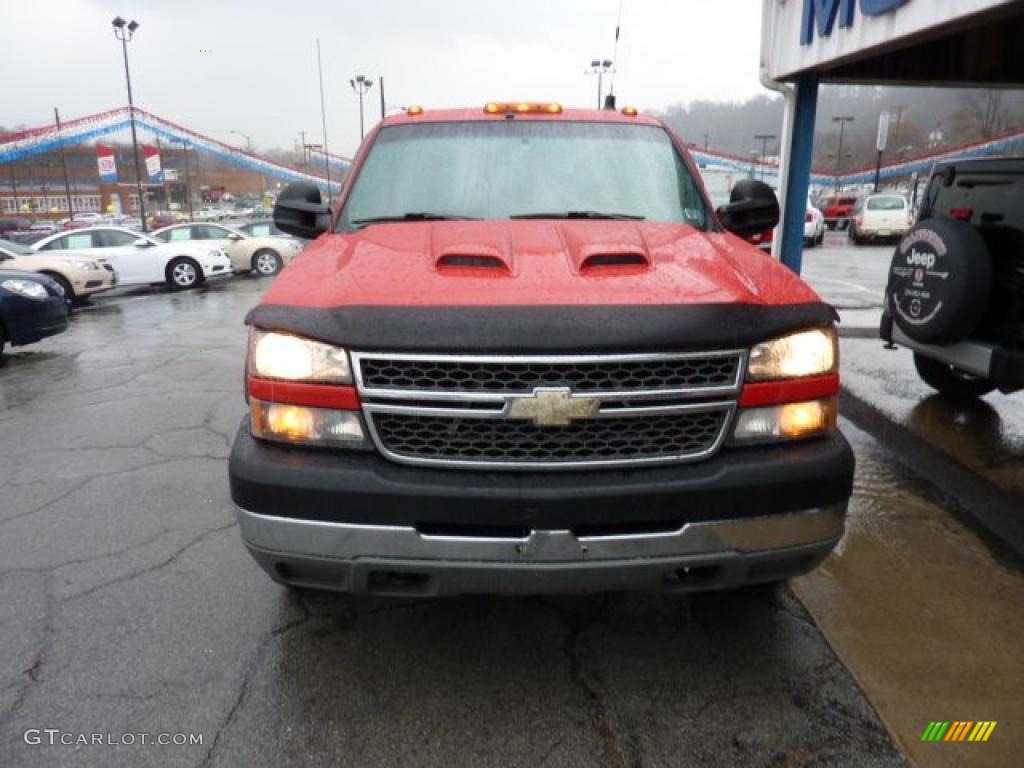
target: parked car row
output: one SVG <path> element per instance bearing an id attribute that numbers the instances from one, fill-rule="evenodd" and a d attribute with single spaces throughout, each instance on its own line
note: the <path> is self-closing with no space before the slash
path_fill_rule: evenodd
<path id="1" fill-rule="evenodd" d="M 236 229 L 219 224 L 183 223 L 169 226 L 144 234 L 122 226 L 90 226 L 53 232 L 28 245 L 0 238 L 0 300 L 5 308 L 0 313 L 0 353 L 6 344 L 22 345 L 64 330 L 72 307 L 99 293 L 119 286 L 165 284 L 175 290 L 191 289 L 210 279 L 251 272 L 263 276 L 275 275 L 303 249 L 303 241 L 280 232 L 271 222 L 257 221 Z M 58 322 L 51 306 L 53 297 L 58 295 L 64 318 Z"/>
<path id="2" fill-rule="evenodd" d="M 898 193 L 887 192 L 866 195 L 846 194 L 829 195 L 818 199 L 818 205 L 824 218 L 824 226 L 831 230 L 846 231 L 850 241 L 857 245 L 884 240 L 897 241 L 914 226 L 914 213 L 906 196 Z"/>

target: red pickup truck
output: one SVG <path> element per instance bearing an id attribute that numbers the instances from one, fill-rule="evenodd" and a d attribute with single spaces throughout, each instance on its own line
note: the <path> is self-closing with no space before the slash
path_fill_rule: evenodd
<path id="1" fill-rule="evenodd" d="M 822 211 L 828 230 L 845 230 L 849 225 L 859 198 L 855 195 L 835 195 L 822 198 L 819 202 L 818 208 Z"/>
<path id="2" fill-rule="evenodd" d="M 409 112 L 385 120 L 367 137 L 332 209 L 325 205 L 316 186 L 293 183 L 277 201 L 273 219 L 280 230 L 316 240 L 281 273 L 246 319 L 251 331 L 245 378 L 249 410 L 233 445 L 228 473 L 244 543 L 271 578 L 291 586 L 391 595 L 713 589 L 781 580 L 816 566 L 843 534 L 854 465 L 851 449 L 837 429 L 838 358 L 834 311 L 792 272 L 740 238 L 775 227 L 780 211 L 770 187 L 745 179 L 716 213 L 682 142 L 659 121 L 631 110 L 563 110 L 558 104 L 504 103 L 463 110 Z"/>

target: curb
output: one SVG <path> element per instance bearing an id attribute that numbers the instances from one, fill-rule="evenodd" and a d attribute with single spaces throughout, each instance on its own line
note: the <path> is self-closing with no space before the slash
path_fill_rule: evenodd
<path id="1" fill-rule="evenodd" d="M 947 509 L 963 524 L 977 534 L 999 560 L 1024 571 L 1024 500 L 1005 491 L 928 442 L 908 427 L 900 424 L 843 386 L 840 395 L 840 414 L 874 438 L 893 454 L 897 460 L 937 490 Z"/>

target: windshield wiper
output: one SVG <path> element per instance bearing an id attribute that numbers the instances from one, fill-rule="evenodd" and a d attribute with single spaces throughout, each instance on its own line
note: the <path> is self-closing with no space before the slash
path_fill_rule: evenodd
<path id="1" fill-rule="evenodd" d="M 630 214 L 589 210 L 576 210 L 572 211 L 531 213 L 510 215 L 509 219 L 589 219 L 628 220 L 645 220 L 644 216 Z"/>
<path id="2" fill-rule="evenodd" d="M 389 215 L 356 219 L 352 220 L 350 223 L 355 226 L 364 226 L 375 223 L 381 223 L 411 221 L 435 221 L 458 220 L 479 220 L 479 217 L 475 217 L 458 215 L 427 212 L 407 212 L 402 214 Z"/>

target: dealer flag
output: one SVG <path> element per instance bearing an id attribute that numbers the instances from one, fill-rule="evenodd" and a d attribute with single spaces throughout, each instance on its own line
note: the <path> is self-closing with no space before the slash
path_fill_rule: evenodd
<path id="1" fill-rule="evenodd" d="M 150 182 L 163 182 L 163 174 L 160 155 L 157 148 L 150 146 L 143 146 L 143 151 L 147 172 Z"/>
<path id="2" fill-rule="evenodd" d="M 112 148 L 97 144 L 96 149 L 99 176 L 101 181 L 108 182 L 117 182 L 117 173 L 115 157 Z"/>

